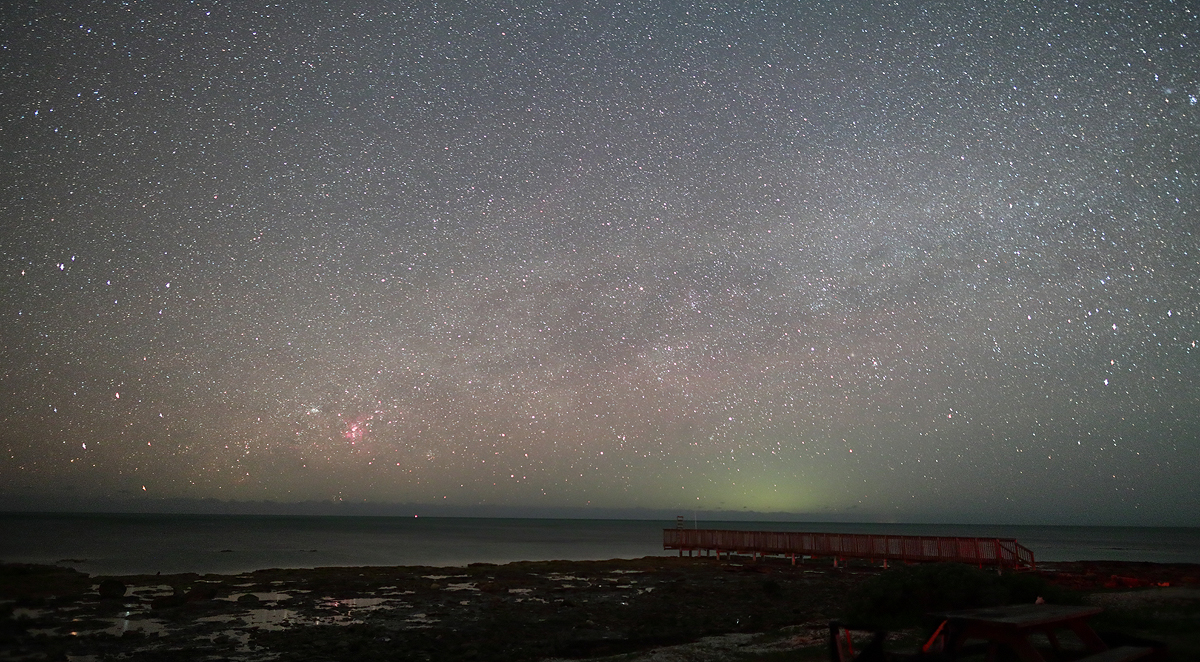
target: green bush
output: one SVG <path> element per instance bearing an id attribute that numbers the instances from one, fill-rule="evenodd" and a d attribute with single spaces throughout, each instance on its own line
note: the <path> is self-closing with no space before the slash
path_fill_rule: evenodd
<path id="1" fill-rule="evenodd" d="M 960 564 L 936 563 L 898 567 L 884 572 L 864 582 L 851 592 L 844 619 L 855 626 L 876 629 L 896 629 L 926 624 L 927 613 L 934 612 L 1011 604 L 1033 603 L 1039 596 L 1052 603 L 1077 603 L 1080 598 L 1032 573 L 1007 573 L 1003 575 Z"/>

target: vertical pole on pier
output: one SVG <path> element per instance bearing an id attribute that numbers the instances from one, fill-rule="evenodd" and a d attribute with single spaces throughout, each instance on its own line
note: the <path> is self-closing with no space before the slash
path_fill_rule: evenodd
<path id="1" fill-rule="evenodd" d="M 883 568 L 886 569 L 888 568 L 888 560 L 889 559 L 885 558 L 883 560 Z"/>

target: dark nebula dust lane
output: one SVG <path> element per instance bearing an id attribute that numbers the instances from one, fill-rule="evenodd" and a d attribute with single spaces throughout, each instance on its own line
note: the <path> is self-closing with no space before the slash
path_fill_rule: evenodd
<path id="1" fill-rule="evenodd" d="M 513 4 L 457 1 L 439 4 L 46 3 L 5 11 L 0 28 L 0 499 L 20 504 L 175 499 L 309 501 L 796 513 L 855 519 L 1197 525 L 1200 452 L 1200 47 L 1200 15 L 1185 3 L 684 3 L 639 8 L 600 2 Z"/>

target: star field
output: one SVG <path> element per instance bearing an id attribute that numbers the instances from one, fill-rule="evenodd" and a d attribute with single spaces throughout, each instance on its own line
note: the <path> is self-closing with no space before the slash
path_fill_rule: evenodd
<path id="1" fill-rule="evenodd" d="M 523 5 L 458 1 L 432 5 L 182 2 L 43 3 L 4 12 L 0 31 L 0 498 L 170 498 L 770 511 L 903 520 L 1200 524 L 1194 466 L 1200 466 L 1200 15 L 1186 3 L 801 2 Z"/>

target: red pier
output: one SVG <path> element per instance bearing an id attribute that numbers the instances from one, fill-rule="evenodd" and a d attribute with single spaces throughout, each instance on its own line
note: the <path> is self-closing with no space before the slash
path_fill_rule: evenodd
<path id="1" fill-rule="evenodd" d="M 680 555 L 686 550 L 689 556 L 694 552 L 715 552 L 718 557 L 723 553 L 759 556 L 790 556 L 794 565 L 797 556 L 832 557 L 836 566 L 840 559 L 852 558 L 884 561 L 921 562 L 954 562 L 1016 570 L 1036 570 L 1033 552 L 1013 539 L 923 536 L 694 529 L 663 529 L 663 549 L 677 549 Z"/>

